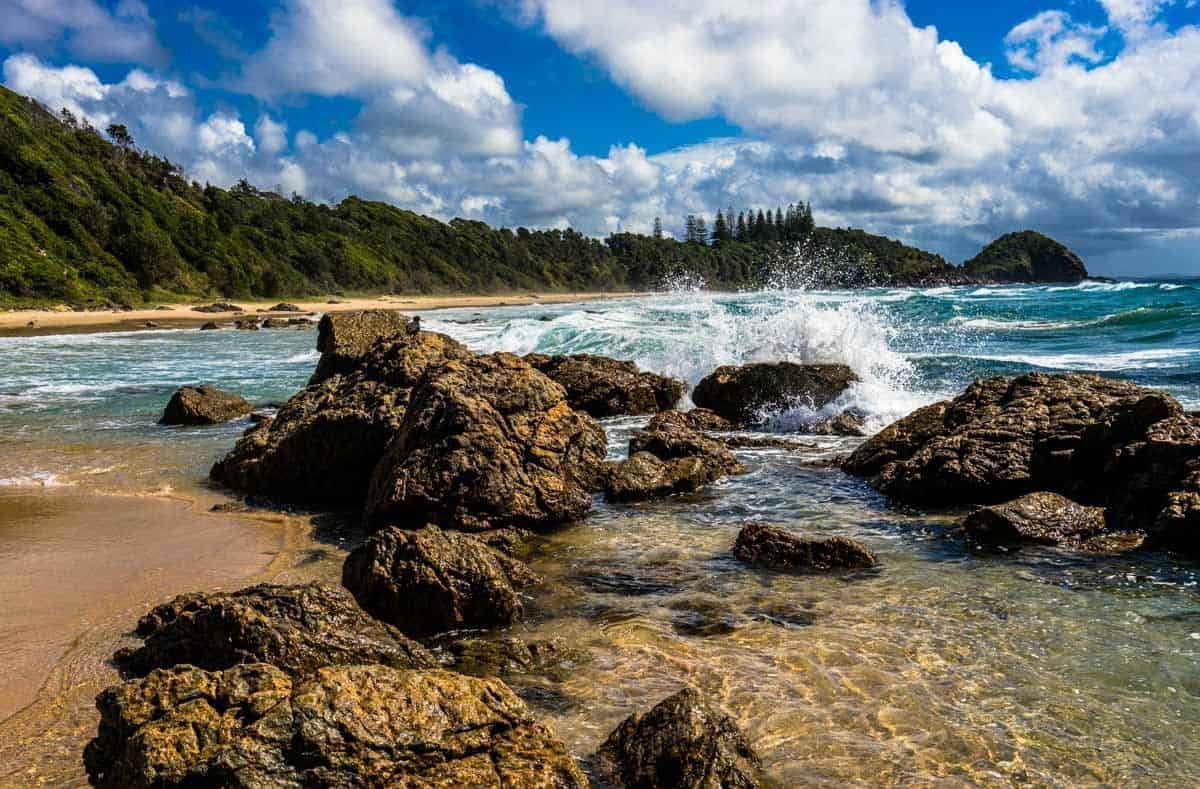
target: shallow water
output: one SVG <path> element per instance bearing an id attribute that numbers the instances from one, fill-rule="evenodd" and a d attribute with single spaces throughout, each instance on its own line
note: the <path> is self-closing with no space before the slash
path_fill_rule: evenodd
<path id="1" fill-rule="evenodd" d="M 511 680 L 581 757 L 622 718 L 690 682 L 708 691 L 745 726 L 774 779 L 785 785 L 867 783 L 1196 785 L 1200 779 L 1200 609 L 1196 565 L 1162 555 L 1087 560 L 1050 550 L 975 556 L 949 535 L 955 517 L 893 509 L 862 482 L 807 462 L 814 456 L 850 449 L 852 440 L 818 439 L 818 451 L 740 451 L 751 472 L 694 496 L 637 506 L 598 505 L 589 521 L 544 539 L 532 562 L 549 583 L 531 599 L 531 619 L 516 632 L 533 636 L 563 636 L 579 645 L 585 657 L 563 682 L 528 676 Z M 876 428 L 930 401 L 956 393 L 975 376 L 1031 370 L 1091 370 L 1167 389 L 1191 408 L 1200 408 L 1200 291 L 1186 283 L 1090 283 L 1075 287 L 959 288 L 855 293 L 779 291 L 748 295 L 689 293 L 572 305 L 445 311 L 424 315 L 424 327 L 447 332 L 482 350 L 593 352 L 624 358 L 694 383 L 719 364 L 778 359 L 846 362 L 864 379 L 839 405 L 863 408 Z M 209 429 L 162 428 L 154 423 L 172 389 L 181 383 L 206 381 L 235 390 L 264 405 L 281 401 L 304 383 L 316 360 L 313 331 L 191 331 L 0 339 L 0 485 L 116 491 L 199 491 L 209 464 L 235 441 L 245 422 Z M 800 532 L 854 536 L 880 554 L 881 569 L 860 574 L 811 577 L 749 572 L 727 556 L 738 528 L 751 519 L 769 520 Z M 607 422 L 613 454 L 618 454 L 638 419 Z M 813 414 L 802 407 L 773 417 L 776 430 L 799 429 Z M 6 540 L 0 513 L 0 556 Z"/>

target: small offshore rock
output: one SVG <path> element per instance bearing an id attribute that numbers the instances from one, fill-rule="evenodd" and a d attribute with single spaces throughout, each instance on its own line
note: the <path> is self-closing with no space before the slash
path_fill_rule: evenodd
<path id="1" fill-rule="evenodd" d="M 290 303 L 279 303 L 269 308 L 267 312 L 302 312 L 303 310 L 297 305 Z"/>
<path id="2" fill-rule="evenodd" d="M 219 329 L 219 325 L 214 321 L 209 321 L 200 326 L 200 330 L 204 331 L 217 330 Z"/>
<path id="3" fill-rule="evenodd" d="M 746 526 L 739 532 L 733 548 L 733 555 L 742 563 L 784 570 L 809 570 L 860 569 L 874 567 L 878 562 L 876 556 L 867 547 L 855 540 L 838 536 L 822 539 L 802 538 L 775 526 L 759 523 L 753 523 Z"/>
<path id="4" fill-rule="evenodd" d="M 231 593 L 187 593 L 153 609 L 139 621 L 136 633 L 144 642 L 141 647 L 121 649 L 114 659 L 126 673 L 141 676 L 154 669 L 183 663 L 215 671 L 246 663 L 268 663 L 290 673 L 304 674 L 327 665 L 378 663 L 399 668 L 423 668 L 437 665 L 436 659 L 427 650 L 392 627 L 369 617 L 345 590 L 325 584 L 313 583 L 293 586 L 262 584 Z"/>
<path id="5" fill-rule="evenodd" d="M 235 320 L 234 325 L 237 330 L 250 331 L 256 331 L 260 330 L 260 324 L 258 320 L 254 318 L 243 319 Z"/>
<path id="6" fill-rule="evenodd" d="M 204 313 L 244 312 L 244 308 L 232 303 L 224 302 L 215 302 L 209 305 L 198 306 L 192 307 L 193 311 Z"/>
<path id="7" fill-rule="evenodd" d="M 252 411 L 252 406 L 245 400 L 239 396 L 208 385 L 202 385 L 194 387 L 187 386 L 176 389 L 160 417 L 160 424 L 169 425 L 210 425 L 221 424 L 248 414 Z"/>
<path id="8" fill-rule="evenodd" d="M 802 405 L 817 411 L 840 396 L 858 377 L 848 366 L 836 364 L 803 365 L 786 362 L 772 363 L 754 363 L 741 366 L 722 366 L 702 380 L 691 393 L 695 405 L 710 409 L 731 422 L 749 424 L 763 421 L 769 413 Z"/>
<path id="9" fill-rule="evenodd" d="M 732 719 L 707 703 L 697 691 L 687 688 L 662 701 L 648 712 L 633 714 L 612 732 L 595 754 L 592 761 L 597 778 L 605 784 L 633 789 L 753 789 L 761 784 L 762 761 Z"/>
<path id="10" fill-rule="evenodd" d="M 745 473 L 745 468 L 722 443 L 694 430 L 659 421 L 659 430 L 636 433 L 630 440 L 628 459 L 610 465 L 605 481 L 605 495 L 612 501 L 636 501 L 695 491 L 727 475 Z"/>
<path id="11" fill-rule="evenodd" d="M 674 410 L 665 410 L 653 416 L 645 429 L 648 433 L 671 427 L 678 427 L 701 431 L 730 431 L 736 428 L 735 424 L 711 410 L 698 407 L 685 412 Z"/>
<path id="12" fill-rule="evenodd" d="M 981 507 L 969 515 L 962 524 L 969 538 L 984 545 L 1015 545 L 1024 543 L 1049 545 L 1082 543 L 1103 533 L 1106 528 L 1103 507 L 1085 507 L 1059 494 L 1048 492 L 1035 492 L 1003 504 Z"/>
<path id="13" fill-rule="evenodd" d="M 563 387 L 567 393 L 567 400 L 571 407 L 583 411 L 596 418 L 654 413 L 674 407 L 683 394 L 685 387 L 682 381 L 640 370 L 635 363 L 590 354 L 549 356 L 538 354 L 531 354 L 524 357 L 531 365 Z"/>
<path id="14" fill-rule="evenodd" d="M 472 536 L 428 526 L 415 532 L 392 527 L 375 532 L 366 542 L 350 553 L 343 564 L 343 584 L 368 613 L 410 635 L 427 635 L 451 630 L 509 625 L 522 619 L 524 608 L 516 588 L 536 577 L 517 561 L 501 554 Z"/>
<path id="15" fill-rule="evenodd" d="M 263 320 L 261 324 L 261 328 L 266 329 L 277 329 L 286 328 L 290 325 L 289 320 L 282 318 L 269 317 Z"/>

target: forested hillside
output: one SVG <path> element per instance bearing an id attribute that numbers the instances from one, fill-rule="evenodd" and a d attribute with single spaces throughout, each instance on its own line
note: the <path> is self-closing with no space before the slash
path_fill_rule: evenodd
<path id="1" fill-rule="evenodd" d="M 624 233 L 600 241 L 571 230 L 494 229 L 480 222 L 457 219 L 446 223 L 383 203 L 349 197 L 335 207 L 263 192 L 244 182 L 228 190 L 188 181 L 179 167 L 152 153 L 138 150 L 122 126 L 99 131 L 64 112 L 56 115 L 32 100 L 0 87 L 0 304 L 131 304 L 174 297 L 279 297 L 341 292 L 488 292 L 647 289 L 681 273 L 702 279 L 713 288 L 758 287 L 801 247 L 824 263 L 813 272 L 813 284 L 929 284 L 962 279 L 963 273 L 935 255 L 857 230 L 814 228 L 806 205 L 764 223 L 762 212 L 744 229 L 732 218 L 721 217 L 711 236 L 699 231 L 694 217 L 689 217 L 689 241 Z"/>

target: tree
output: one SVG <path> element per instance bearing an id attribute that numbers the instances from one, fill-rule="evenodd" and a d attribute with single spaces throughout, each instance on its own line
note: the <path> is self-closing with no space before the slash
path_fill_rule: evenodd
<path id="1" fill-rule="evenodd" d="M 107 127 L 106 132 L 116 145 L 127 150 L 132 148 L 134 144 L 134 139 L 124 124 L 113 123 Z"/>
<path id="2" fill-rule="evenodd" d="M 738 214 L 735 235 L 736 239 L 741 242 L 747 241 L 747 230 L 744 212 L 739 212 Z"/>
<path id="3" fill-rule="evenodd" d="M 695 241 L 696 231 L 696 217 L 692 214 L 688 214 L 685 219 L 685 230 L 684 241 L 688 243 Z"/>
<path id="4" fill-rule="evenodd" d="M 730 239 L 729 229 L 724 215 L 719 209 L 714 220 L 712 235 L 712 242 L 714 246 L 722 244 Z"/>
<path id="5" fill-rule="evenodd" d="M 764 212 L 759 208 L 755 222 L 754 241 L 765 241 L 769 240 L 767 225 Z"/>
<path id="6" fill-rule="evenodd" d="M 661 218 L 656 216 L 654 220 L 653 231 L 653 237 L 656 239 L 663 239 L 663 228 Z"/>
<path id="7" fill-rule="evenodd" d="M 702 245 L 706 245 L 708 240 L 708 233 L 705 220 L 702 214 L 696 217 L 695 224 L 695 242 Z"/>

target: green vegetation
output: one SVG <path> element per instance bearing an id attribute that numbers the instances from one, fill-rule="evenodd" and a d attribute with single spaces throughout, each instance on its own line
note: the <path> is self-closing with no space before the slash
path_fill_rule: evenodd
<path id="1" fill-rule="evenodd" d="M 445 223 L 382 203 L 350 197 L 334 207 L 263 192 L 244 182 L 228 190 L 187 181 L 179 166 L 137 148 L 124 126 L 112 125 L 105 135 L 65 113 L 55 115 L 31 100 L 0 87 L 0 305 L 136 303 L 177 298 L 306 296 L 334 292 L 493 292 L 648 289 L 684 273 L 717 288 L 755 287 L 767 280 L 798 242 L 830 262 L 816 279 L 831 284 L 914 284 L 952 280 L 962 274 L 939 257 L 863 231 L 813 227 L 810 206 L 733 214 L 719 215 L 710 238 L 701 218 L 692 217 L 690 242 L 662 237 L 659 222 L 653 236 L 621 233 L 600 241 L 571 230 L 492 229 L 483 223 L 459 219 Z"/>
<path id="2" fill-rule="evenodd" d="M 1004 235 L 989 244 L 975 257 L 964 264 L 964 271 L 973 278 L 986 281 L 1013 282 L 1080 281 L 1087 277 L 1087 272 L 1082 260 L 1062 244 L 1042 234 L 1029 230 Z"/>

